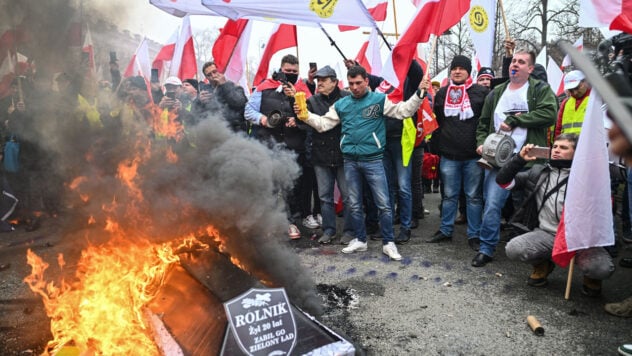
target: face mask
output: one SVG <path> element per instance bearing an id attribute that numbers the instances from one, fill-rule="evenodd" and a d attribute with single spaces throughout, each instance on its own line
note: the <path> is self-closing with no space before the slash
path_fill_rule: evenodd
<path id="1" fill-rule="evenodd" d="M 298 74 L 294 73 L 285 73 L 285 75 L 289 83 L 295 84 L 298 78 Z"/>

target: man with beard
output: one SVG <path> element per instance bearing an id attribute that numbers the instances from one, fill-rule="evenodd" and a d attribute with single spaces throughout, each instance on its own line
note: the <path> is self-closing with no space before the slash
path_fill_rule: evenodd
<path id="1" fill-rule="evenodd" d="M 258 85 L 248 101 L 245 110 L 245 118 L 253 125 L 251 135 L 264 142 L 271 145 L 282 144 L 288 149 L 297 154 L 297 163 L 301 168 L 306 162 L 306 131 L 296 126 L 295 121 L 289 119 L 294 117 L 293 100 L 294 94 L 298 91 L 304 92 L 307 99 L 312 95 L 304 81 L 298 79 L 299 65 L 298 58 L 289 54 L 282 58 L 279 72 L 275 72 L 272 78 L 268 78 Z M 307 184 L 302 172 L 290 195 L 286 199 L 289 210 L 289 225 L 288 234 L 291 239 L 300 239 L 300 232 L 294 220 L 299 221 L 311 214 L 301 202 L 309 201 L 308 195 L 311 195 L 311 185 Z"/>
<path id="2" fill-rule="evenodd" d="M 509 190 L 524 190 L 527 197 L 525 208 L 519 215 L 524 219 L 520 222 L 532 230 L 510 240 L 505 249 L 507 255 L 510 259 L 533 264 L 533 270 L 527 282 L 532 287 L 542 287 L 548 284 L 547 278 L 555 266 L 551 259 L 555 236 L 562 214 L 567 188 L 567 182 L 578 139 L 577 134 L 560 134 L 555 140 L 550 155 L 550 159 L 546 165 L 538 164 L 526 171 L 521 171 L 526 164 L 536 160 L 536 156 L 532 154 L 533 144 L 527 144 L 521 150 L 519 155 L 514 156 L 510 162 L 500 169 L 495 181 L 502 187 Z M 577 251 L 576 264 L 584 274 L 582 290 L 584 295 L 595 297 L 601 294 L 601 282 L 614 272 L 614 266 L 607 250 L 602 247 L 593 247 Z"/>

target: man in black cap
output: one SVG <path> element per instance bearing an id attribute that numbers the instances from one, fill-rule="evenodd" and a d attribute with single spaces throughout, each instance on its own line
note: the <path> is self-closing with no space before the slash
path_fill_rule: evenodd
<path id="1" fill-rule="evenodd" d="M 433 110 L 440 128 L 433 135 L 438 142 L 438 149 L 441 160 L 439 165 L 444 194 L 441 209 L 441 224 L 439 230 L 426 242 L 435 243 L 451 240 L 456 216 L 460 192 L 462 187 L 465 194 L 465 200 L 467 219 L 467 233 L 468 243 L 472 249 L 478 250 L 483 202 L 483 169 L 476 163 L 480 157 L 476 150 L 476 131 L 486 96 L 489 92 L 489 88 L 476 84 L 472 84 L 470 76 L 472 68 L 470 58 L 460 55 L 453 57 L 450 67 L 449 84 L 441 88 L 436 94 Z"/>
<path id="2" fill-rule="evenodd" d="M 347 244 L 354 238 L 353 227 L 349 218 L 347 185 L 345 180 L 343 159 L 340 147 L 341 128 L 340 124 L 331 130 L 320 133 L 314 130 L 312 134 L 312 143 L 311 162 L 315 171 L 321 205 L 322 224 L 323 234 L 319 240 L 320 244 L 329 244 L 336 238 L 336 219 L 334 195 L 334 184 L 337 182 L 345 206 L 343 234 L 341 241 Z M 318 92 L 307 100 L 308 110 L 318 115 L 324 115 L 334 103 L 343 97 L 350 94 L 345 91 L 340 91 L 336 72 L 328 65 L 319 69 L 315 74 Z"/>

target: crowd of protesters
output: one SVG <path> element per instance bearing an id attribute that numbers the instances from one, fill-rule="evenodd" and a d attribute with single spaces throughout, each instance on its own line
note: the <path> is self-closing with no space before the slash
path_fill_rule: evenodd
<path id="1" fill-rule="evenodd" d="M 39 142 L 33 121 L 37 110 L 53 110 L 57 117 L 77 118 L 57 124 L 75 134 L 77 143 L 86 131 L 111 129 L 122 124 L 117 118 L 126 112 L 149 124 L 152 137 L 187 142 L 187 129 L 200 122 L 206 114 L 218 112 L 235 134 L 247 136 L 273 149 L 281 147 L 294 153 L 301 173 L 290 191 L 280 192 L 287 210 L 288 238 L 299 239 L 306 229 L 320 232 L 319 244 L 344 244 L 343 254 L 368 250 L 367 238 L 383 241 L 383 253 L 395 261 L 403 258 L 395 245 L 404 245 L 411 240 L 411 232 L 428 211 L 423 204 L 424 193 L 441 192 L 441 223 L 426 243 L 451 242 L 457 223 L 466 224 L 467 245 L 476 252 L 470 265 L 480 268 L 493 261 L 502 230 L 507 229 L 512 235 L 506 249 L 507 257 L 534 265 L 527 284 L 542 288 L 555 265 L 551 261 L 551 250 L 565 197 L 567 179 L 592 89 L 581 71 L 575 70 L 565 74 L 563 96 L 556 97 L 533 53 L 516 50 L 513 40 L 506 40 L 502 75 L 497 77 L 491 68 L 480 68 L 474 77 L 470 58 L 457 54 L 451 61 L 446 83 L 431 82 L 415 60 L 411 63 L 403 90 L 403 101 L 394 104 L 387 95 L 392 89 L 382 78 L 370 74 L 356 62 L 346 60 L 348 88 L 341 88 L 339 75 L 329 66 L 318 68 L 311 66 L 306 79 L 300 78 L 298 57 L 286 55 L 273 75 L 254 86 L 252 93 L 225 78 L 212 61 L 202 67 L 204 79 L 168 77 L 163 82 L 137 77 L 121 78 L 115 62 L 111 66 L 111 82 L 98 82 L 58 72 L 50 88 L 39 86 L 29 77 L 14 78 L 9 95 L 0 100 L 0 128 L 3 152 L 0 230 L 8 232 L 23 224 L 29 232 L 38 228 L 40 215 L 56 216 L 63 205 L 73 204 L 62 199 L 65 178 L 74 176 L 53 167 L 56 155 Z M 601 295 L 601 282 L 614 272 L 615 246 L 589 248 L 578 253 L 578 267 L 584 274 L 582 293 L 589 296 Z M 411 117 L 416 127 L 418 109 L 425 95 L 429 98 L 439 127 L 407 156 L 403 154 L 404 119 Z M 514 156 L 504 168 L 480 162 L 487 137 L 496 134 L 508 134 L 515 144 Z M 621 201 L 622 241 L 632 242 L 630 219 L 630 173 L 620 169 L 612 177 L 613 188 L 622 185 L 628 195 Z M 609 314 L 632 317 L 632 299 L 605 306 Z M 301 106 L 294 101 L 297 92 L 305 93 L 308 115 L 301 117 Z M 533 146 L 550 147 L 549 156 L 534 156 Z M 632 258 L 623 258 L 620 265 L 632 268 Z M 73 170 L 73 164 L 67 164 L 62 170 Z M 336 223 L 342 217 L 342 230 Z M 435 174 L 421 174 L 431 169 Z"/>

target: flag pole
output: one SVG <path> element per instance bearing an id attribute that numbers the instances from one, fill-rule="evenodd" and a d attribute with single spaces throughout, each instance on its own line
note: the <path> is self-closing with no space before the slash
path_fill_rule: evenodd
<path id="1" fill-rule="evenodd" d="M 335 47 L 344 60 L 346 61 L 347 59 L 346 57 L 338 46 L 321 24 L 319 22 L 319 26 L 324 33 L 330 41 L 330 45 Z"/>
<path id="2" fill-rule="evenodd" d="M 424 73 L 423 80 L 428 79 L 429 75 L 429 68 L 431 67 L 432 63 L 432 58 L 434 57 L 434 53 L 436 49 L 438 37 L 439 36 L 435 35 L 431 46 L 431 51 L 427 61 L 426 70 Z M 422 90 L 419 96 L 423 98 L 425 94 L 425 90 Z"/>
<path id="3" fill-rule="evenodd" d="M 503 4 L 502 0 L 498 0 L 498 2 L 503 21 L 506 37 L 507 39 L 510 38 L 508 26 Z"/>
<path id="4" fill-rule="evenodd" d="M 393 0 L 392 3 L 393 10 L 394 22 L 395 36 L 397 42 L 399 36 L 398 29 L 397 17 L 396 10 L 395 0 Z M 388 46 L 388 43 L 387 44 Z"/>
<path id="5" fill-rule="evenodd" d="M 568 273 L 567 280 L 565 295 L 565 300 L 569 300 L 570 296 L 571 285 L 574 267 L 574 263 L 575 257 L 574 255 L 570 261 Z"/>

